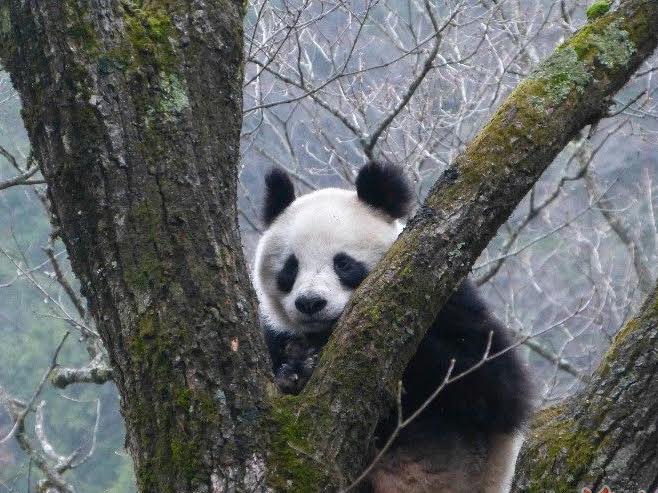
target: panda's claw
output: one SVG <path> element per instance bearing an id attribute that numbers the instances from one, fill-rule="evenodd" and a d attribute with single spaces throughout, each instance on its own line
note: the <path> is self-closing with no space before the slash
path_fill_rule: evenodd
<path id="1" fill-rule="evenodd" d="M 275 382 L 282 393 L 296 395 L 303 389 L 312 371 L 307 374 L 305 371 L 301 372 L 299 370 L 300 362 L 289 362 L 281 365 L 275 375 Z"/>

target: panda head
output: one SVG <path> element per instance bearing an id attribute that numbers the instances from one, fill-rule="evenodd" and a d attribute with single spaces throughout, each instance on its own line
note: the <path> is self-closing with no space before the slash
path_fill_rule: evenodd
<path id="1" fill-rule="evenodd" d="M 406 214 L 413 196 L 403 170 L 393 166 L 371 163 L 361 168 L 356 181 L 356 191 L 331 188 L 323 189 L 295 198 L 294 187 L 288 175 L 280 169 L 272 169 L 265 178 L 265 197 L 263 220 L 267 228 L 258 243 L 254 266 L 254 282 L 258 295 L 262 313 L 275 330 L 299 333 L 320 332 L 330 329 L 340 316 L 351 295 L 395 240 L 402 228 L 401 220 Z"/>

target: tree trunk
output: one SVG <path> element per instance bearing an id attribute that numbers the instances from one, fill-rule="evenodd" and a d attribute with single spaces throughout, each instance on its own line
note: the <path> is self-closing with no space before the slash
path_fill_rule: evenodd
<path id="1" fill-rule="evenodd" d="M 606 485 L 616 492 L 645 492 L 655 493 L 658 487 L 658 412 L 658 387 L 655 382 L 658 371 L 658 285 L 644 304 L 639 316 L 629 321 L 617 335 L 593 378 L 586 387 L 562 404 L 543 410 L 537 417 L 519 459 L 513 491 L 573 493 L 586 486 L 596 493 Z"/>
<path id="2" fill-rule="evenodd" d="M 388 255 L 355 295 L 322 357 L 318 370 L 300 397 L 271 397 L 264 347 L 257 331 L 256 311 L 237 232 L 235 204 L 242 70 L 241 3 L 223 1 L 14 0 L 0 4 L 0 53 L 22 97 L 26 127 L 46 179 L 57 225 L 114 367 L 140 492 L 257 490 L 267 469 L 266 483 L 277 491 L 333 490 L 348 483 L 367 465 L 372 433 L 427 326 L 489 240 L 554 157 L 578 130 L 605 114 L 607 98 L 625 82 L 657 44 L 658 1 L 628 0 L 617 11 L 596 19 L 565 43 L 511 94 L 480 134 L 437 183 L 427 200 Z"/>
<path id="3" fill-rule="evenodd" d="M 11 45 L 5 44 L 7 66 L 22 97 L 24 119 L 36 157 L 43 171 L 55 220 L 112 363 L 140 492 L 222 491 L 255 479 L 267 448 L 259 429 L 268 379 L 266 353 L 257 326 L 255 299 L 248 277 L 236 223 L 236 183 L 241 116 L 243 3 L 239 1 L 47 1 L 3 2 L 3 19 L 11 18 Z"/>

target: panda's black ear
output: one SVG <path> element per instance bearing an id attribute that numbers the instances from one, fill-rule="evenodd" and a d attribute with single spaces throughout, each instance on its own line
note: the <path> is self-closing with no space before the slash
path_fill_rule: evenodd
<path id="1" fill-rule="evenodd" d="M 401 218 L 407 215 L 411 203 L 412 195 L 411 187 L 404 171 L 398 166 L 371 161 L 359 171 L 356 181 L 357 194 L 360 200 L 373 207 L 383 211 L 393 218 Z"/>
<path id="2" fill-rule="evenodd" d="M 273 168 L 265 175 L 265 197 L 263 209 L 263 221 L 267 227 L 295 200 L 295 195 L 293 183 L 286 172 L 279 168 Z"/>

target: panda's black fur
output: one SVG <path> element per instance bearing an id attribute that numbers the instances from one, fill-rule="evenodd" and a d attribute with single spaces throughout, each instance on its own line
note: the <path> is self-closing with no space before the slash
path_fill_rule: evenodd
<path id="1" fill-rule="evenodd" d="M 376 209 L 381 209 L 390 216 L 397 219 L 407 215 L 412 196 L 411 189 L 402 169 L 393 165 L 370 162 L 360 170 L 356 180 L 357 196 L 363 201 Z"/>
<path id="2" fill-rule="evenodd" d="M 274 168 L 266 175 L 265 182 L 267 192 L 263 208 L 263 222 L 268 225 L 288 206 L 295 200 L 294 186 L 287 174 L 282 170 L 278 168 Z"/>
<path id="3" fill-rule="evenodd" d="M 457 375 L 480 363 L 491 336 L 490 355 L 509 349 L 470 373 L 445 387 L 436 399 L 430 403 L 413 424 L 401 433 L 394 446 L 404 451 L 405 458 L 395 457 L 386 467 L 393 469 L 413 455 L 434 454 L 437 449 L 438 464 L 428 461 L 423 470 L 442 471 L 441 461 L 448 463 L 469 462 L 470 457 L 462 458 L 463 454 L 480 455 L 485 458 L 463 467 L 466 472 L 445 477 L 455 478 L 483 472 L 490 437 L 513 436 L 521 431 L 530 413 L 531 395 L 529 381 L 516 349 L 510 349 L 514 342 L 503 326 L 492 317 L 473 284 L 468 280 L 463 282 L 440 312 L 426 334 L 403 376 L 402 412 L 407 416 L 423 404 L 442 382 L 453 358 L 455 362 L 452 376 Z M 311 375 L 320 351 L 330 335 L 330 329 L 319 333 L 301 334 L 270 326 L 265 319 L 265 337 L 271 357 L 276 381 L 284 393 L 298 393 Z M 406 212 L 412 192 L 399 168 L 371 163 L 362 169 L 357 180 L 357 190 L 359 199 L 395 218 L 402 217 Z M 290 197 L 291 181 L 287 184 L 278 170 L 268 175 L 265 219 L 269 225 L 292 201 Z M 381 422 L 377 431 L 379 445 L 383 443 L 393 430 L 396 418 L 392 409 L 388 419 Z M 487 488 L 478 484 L 447 487 L 443 491 L 505 491 L 497 488 Z M 375 488 L 379 491 L 408 491 L 403 487 L 394 487 Z M 411 491 L 434 491 L 419 487 Z M 385 483 L 391 484 L 390 476 L 386 476 Z M 445 469 L 462 466 L 445 465 Z M 468 452 L 457 453 L 462 448 Z"/>

